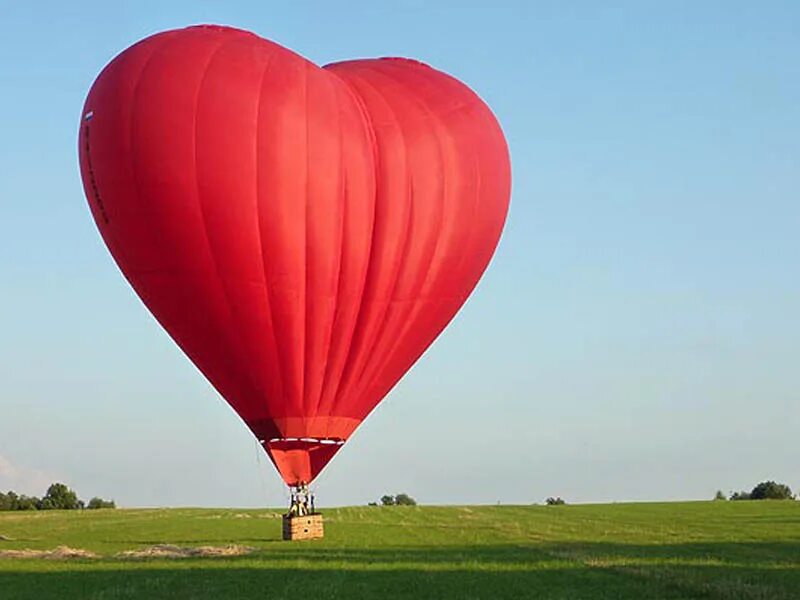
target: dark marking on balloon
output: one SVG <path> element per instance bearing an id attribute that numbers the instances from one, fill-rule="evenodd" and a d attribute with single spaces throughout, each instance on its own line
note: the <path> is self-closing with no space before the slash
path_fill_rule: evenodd
<path id="1" fill-rule="evenodd" d="M 90 184 L 95 202 L 99 213 L 104 223 L 108 225 L 109 219 L 104 204 L 100 195 L 92 165 L 90 149 L 90 129 L 88 121 L 94 113 L 89 113 L 86 125 L 84 127 L 84 132 L 87 170 L 88 170 Z"/>

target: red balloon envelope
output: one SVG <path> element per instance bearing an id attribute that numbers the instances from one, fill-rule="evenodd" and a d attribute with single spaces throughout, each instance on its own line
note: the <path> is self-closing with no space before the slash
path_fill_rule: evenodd
<path id="1" fill-rule="evenodd" d="M 245 31 L 217 26 L 199 26 L 156 34 L 123 51 L 100 73 L 86 100 L 80 129 L 79 156 L 85 192 L 102 237 L 125 276 L 151 312 L 255 434 L 288 484 L 310 483 L 364 419 L 441 332 L 470 294 L 494 252 L 507 212 L 510 188 L 509 154 L 501 129 L 487 106 L 462 82 L 416 61 L 392 58 L 348 61 L 319 67 L 281 46 Z"/>

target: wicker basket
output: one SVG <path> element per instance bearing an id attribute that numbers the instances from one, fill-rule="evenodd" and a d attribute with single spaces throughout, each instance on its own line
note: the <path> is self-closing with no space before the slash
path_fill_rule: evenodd
<path id="1" fill-rule="evenodd" d="M 283 540 L 294 540 L 317 539 L 324 537 L 323 520 L 322 514 L 317 513 L 304 516 L 295 516 L 283 515 Z"/>

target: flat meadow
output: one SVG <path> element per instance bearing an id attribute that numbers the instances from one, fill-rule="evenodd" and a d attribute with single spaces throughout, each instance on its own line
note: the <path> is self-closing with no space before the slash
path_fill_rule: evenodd
<path id="1" fill-rule="evenodd" d="M 800 502 L 790 501 L 701 502 L 546 506 L 354 507 L 324 510 L 326 536 L 322 541 L 282 542 L 280 511 L 227 509 L 129 509 L 82 511 L 0 512 L 0 599 L 243 598 L 448 598 L 471 599 L 520 598 L 555 599 L 800 599 Z"/>

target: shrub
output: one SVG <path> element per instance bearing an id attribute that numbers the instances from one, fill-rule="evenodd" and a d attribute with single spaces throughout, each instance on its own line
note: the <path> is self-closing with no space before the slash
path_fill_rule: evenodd
<path id="1" fill-rule="evenodd" d="M 785 484 L 777 483 L 773 481 L 764 481 L 755 486 L 752 491 L 748 492 L 744 491 L 738 492 L 734 492 L 730 497 L 731 500 L 763 500 L 767 499 L 772 500 L 792 500 L 794 496 L 789 486 Z"/>
<path id="2" fill-rule="evenodd" d="M 750 494 L 750 498 L 754 500 L 772 499 L 777 500 L 782 500 L 793 499 L 793 495 L 791 489 L 787 485 L 777 483 L 773 481 L 766 481 L 760 483 L 754 487 Z"/>
<path id="3" fill-rule="evenodd" d="M 724 493 L 720 490 L 718 490 L 715 495 L 714 500 L 717 501 L 723 501 L 727 500 L 727 499 Z"/>
<path id="4" fill-rule="evenodd" d="M 41 502 L 41 500 L 35 497 L 30 497 L 25 495 L 21 495 L 15 499 L 15 502 L 11 510 L 37 510 Z"/>
<path id="5" fill-rule="evenodd" d="M 409 495 L 404 493 L 401 493 L 396 495 L 385 495 L 381 497 L 380 501 L 381 505 L 385 506 L 404 505 L 410 505 L 412 506 L 417 504 L 415 500 Z"/>
<path id="6" fill-rule="evenodd" d="M 115 509 L 116 507 L 114 500 L 106 501 L 101 498 L 97 497 L 92 497 L 86 506 L 87 509 L 95 510 L 96 509 Z"/>
<path id="7" fill-rule="evenodd" d="M 546 505 L 564 505 L 567 503 L 560 497 L 548 497 L 545 501 Z"/>
<path id="8" fill-rule="evenodd" d="M 400 493 L 395 496 L 394 504 L 399 505 L 413 506 L 417 504 L 413 498 L 408 495 L 404 493 Z"/>

